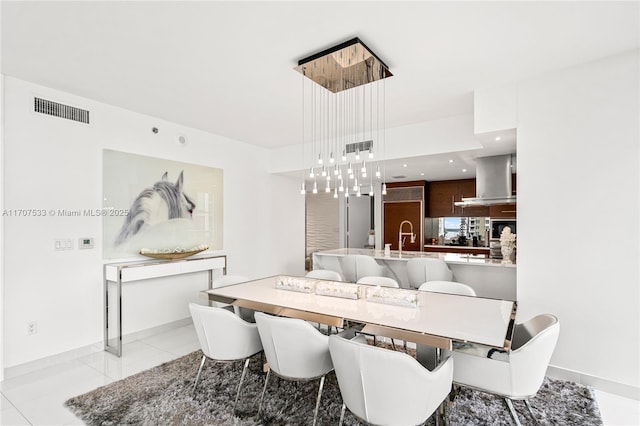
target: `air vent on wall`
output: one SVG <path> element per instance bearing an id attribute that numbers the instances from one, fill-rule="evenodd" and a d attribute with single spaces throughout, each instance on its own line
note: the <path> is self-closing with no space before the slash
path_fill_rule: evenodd
<path id="1" fill-rule="evenodd" d="M 373 140 L 368 140 L 368 141 L 346 144 L 346 153 L 350 153 L 361 152 L 368 150 L 370 150 L 373 144 Z"/>
<path id="2" fill-rule="evenodd" d="M 34 97 L 34 111 L 41 113 L 71 120 L 87 124 L 89 124 L 89 111 L 40 98 Z"/>
<path id="3" fill-rule="evenodd" d="M 407 187 L 395 187 L 387 189 L 387 195 L 384 196 L 384 202 L 395 201 L 422 201 L 424 198 L 424 188 L 421 186 L 411 186 Z"/>

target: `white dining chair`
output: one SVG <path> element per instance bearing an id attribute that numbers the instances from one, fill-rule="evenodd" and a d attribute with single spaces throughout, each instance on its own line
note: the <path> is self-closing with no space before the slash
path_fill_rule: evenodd
<path id="1" fill-rule="evenodd" d="M 305 320 L 273 316 L 260 312 L 256 312 L 255 317 L 269 368 L 267 372 L 258 410 L 259 418 L 271 371 L 282 379 L 297 381 L 308 381 L 320 379 L 314 414 L 313 425 L 316 424 L 319 407 L 326 374 L 334 369 L 328 346 L 328 336 L 321 333 Z"/>
<path id="2" fill-rule="evenodd" d="M 357 280 L 357 284 L 361 284 L 377 286 L 395 288 L 399 288 L 398 282 L 393 279 L 388 277 L 376 276 L 366 276 Z"/>
<path id="3" fill-rule="evenodd" d="M 343 282 L 342 276 L 338 272 L 331 270 L 316 269 L 306 273 L 305 277 L 309 278 L 329 280 Z"/>
<path id="4" fill-rule="evenodd" d="M 305 274 L 305 277 L 309 278 L 326 280 L 342 282 L 343 280 L 341 274 L 335 271 L 331 270 L 315 269 Z M 327 326 L 327 334 L 330 334 L 332 330 L 333 326 Z M 322 330 L 323 326 L 321 324 L 317 323 L 316 329 Z M 335 328 L 337 333 L 338 328 Z"/>
<path id="5" fill-rule="evenodd" d="M 365 255 L 347 255 L 339 259 L 342 268 L 344 280 L 348 282 L 356 283 L 360 278 L 367 276 L 385 276 L 386 268 L 383 266 L 378 264 L 373 257 Z"/>
<path id="6" fill-rule="evenodd" d="M 393 279 L 388 277 L 374 276 L 367 276 L 360 278 L 357 282 L 357 284 L 385 287 L 395 288 L 399 288 L 398 282 Z M 396 349 L 395 343 L 393 338 L 391 338 L 391 344 L 394 350 Z M 374 346 L 377 341 L 377 336 L 374 335 L 373 338 Z M 406 352 L 406 341 L 402 343 Z"/>
<path id="7" fill-rule="evenodd" d="M 430 281 L 424 283 L 419 286 L 419 291 L 428 291 L 432 292 L 452 294 L 470 296 L 476 296 L 476 293 L 474 289 L 468 285 L 461 283 L 450 281 Z"/>
<path id="8" fill-rule="evenodd" d="M 345 407 L 358 418 L 368 424 L 381 425 L 414 425 L 424 423 L 437 409 L 447 396 L 451 388 L 454 365 L 453 359 L 447 359 L 433 371 L 426 370 L 413 358 L 407 354 L 364 344 L 358 341 L 345 339 L 333 334 L 329 339 L 329 347 L 343 401 L 339 425 L 344 421 Z"/>
<path id="9" fill-rule="evenodd" d="M 203 355 L 193 387 L 194 393 L 207 358 L 216 362 L 229 362 L 241 360 L 245 360 L 244 366 L 237 390 L 232 412 L 234 412 L 239 396 L 242 384 L 245 378 L 250 358 L 263 350 L 257 326 L 243 320 L 233 313 L 223 308 L 205 306 L 190 302 L 189 307 L 196 333 Z"/>
<path id="10" fill-rule="evenodd" d="M 407 261 L 406 265 L 409 283 L 411 287 L 418 288 L 423 283 L 430 281 L 452 281 L 453 275 L 447 264 L 443 260 L 435 258 L 414 258 Z"/>
<path id="11" fill-rule="evenodd" d="M 541 314 L 515 326 L 513 336 L 511 351 L 507 354 L 506 359 L 495 359 L 488 357 L 481 357 L 455 350 L 443 354 L 453 356 L 455 364 L 453 380 L 456 384 L 476 389 L 503 397 L 516 425 L 521 425 L 518 416 L 513 406 L 512 400 L 523 400 L 533 419 L 537 422 L 528 399 L 536 394 L 543 382 L 548 365 L 558 340 L 560 325 L 556 316 L 549 314 Z"/>

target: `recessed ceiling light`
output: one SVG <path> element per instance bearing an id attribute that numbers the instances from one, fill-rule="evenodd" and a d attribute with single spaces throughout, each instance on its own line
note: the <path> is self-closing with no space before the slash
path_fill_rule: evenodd
<path id="1" fill-rule="evenodd" d="M 403 164 L 403 167 L 406 168 L 407 166 L 407 164 Z"/>
<path id="2" fill-rule="evenodd" d="M 449 163 L 453 163 L 455 161 L 453 159 L 449 159 L 448 161 Z"/>
<path id="3" fill-rule="evenodd" d="M 420 176 L 424 176 L 424 173 L 420 173 Z"/>
<path id="4" fill-rule="evenodd" d="M 499 137 L 498 135 L 495 139 L 495 141 L 500 141 L 501 139 L 500 135 Z"/>
<path id="5" fill-rule="evenodd" d="M 467 169 L 462 169 L 462 172 L 467 172 Z"/>

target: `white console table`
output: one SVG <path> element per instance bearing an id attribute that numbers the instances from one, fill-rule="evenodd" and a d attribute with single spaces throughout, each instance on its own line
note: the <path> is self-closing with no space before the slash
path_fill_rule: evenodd
<path id="1" fill-rule="evenodd" d="M 128 282 L 204 271 L 208 271 L 208 289 L 212 288 L 214 270 L 222 270 L 222 274 L 226 274 L 226 255 L 201 255 L 188 258 L 175 260 L 149 260 L 130 262 L 105 264 L 103 269 L 105 297 L 104 312 L 105 316 L 104 337 L 104 349 L 120 357 L 122 353 L 122 284 Z M 115 314 L 118 323 L 116 328 L 117 336 L 109 337 L 110 326 L 109 321 L 109 286 L 115 286 L 116 293 Z M 111 344 L 110 340 L 115 340 L 115 344 Z"/>

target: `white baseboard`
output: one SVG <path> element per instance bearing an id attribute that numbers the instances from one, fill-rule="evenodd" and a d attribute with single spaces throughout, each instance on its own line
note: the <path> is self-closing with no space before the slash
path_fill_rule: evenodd
<path id="1" fill-rule="evenodd" d="M 104 342 L 100 341 L 95 343 L 58 354 L 35 360 L 4 369 L 4 380 L 24 375 L 39 370 L 59 364 L 65 363 L 90 354 L 104 350 Z M 192 324 L 192 319 L 189 317 L 180 320 L 132 333 L 123 336 L 123 344 L 139 340 L 164 332 Z"/>
<path id="2" fill-rule="evenodd" d="M 583 385 L 592 387 L 599 390 L 634 400 L 640 400 L 640 387 L 638 387 L 602 378 L 563 368 L 552 366 L 550 365 L 547 370 L 547 376 L 559 379 L 572 381 Z"/>
<path id="3" fill-rule="evenodd" d="M 154 327 L 136 332 L 124 335 L 122 339 L 124 344 L 139 340 L 177 328 L 178 328 L 192 324 L 193 322 L 191 316 L 183 319 L 164 324 Z"/>

